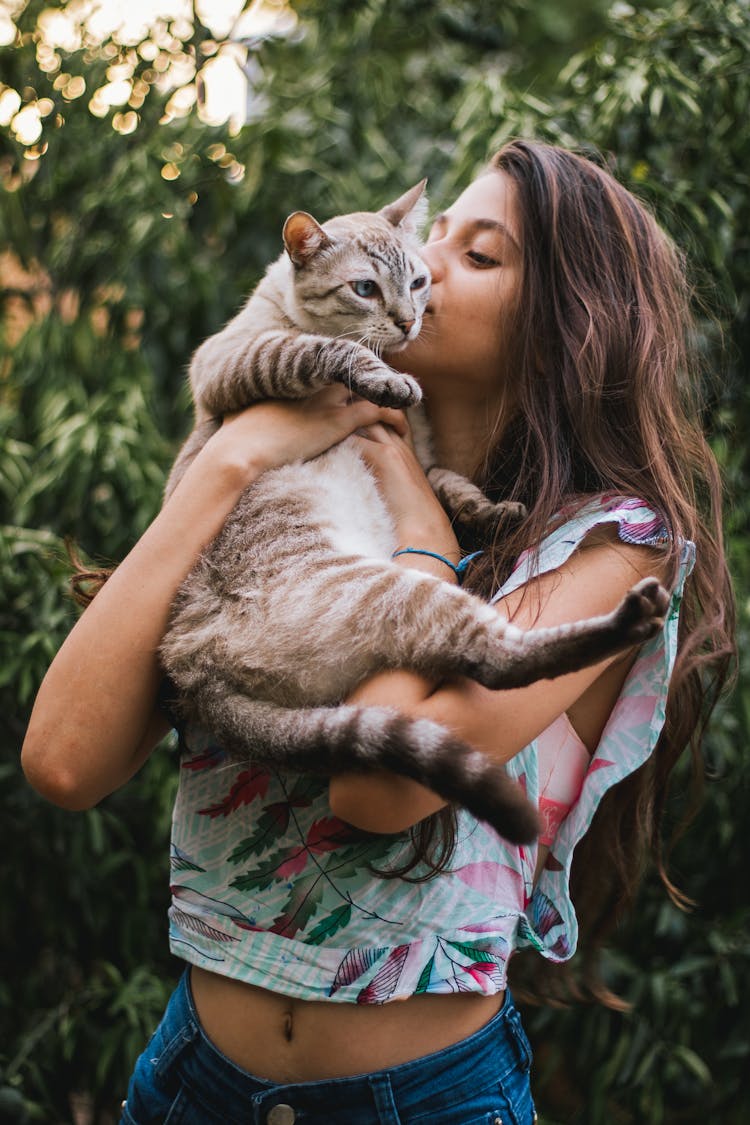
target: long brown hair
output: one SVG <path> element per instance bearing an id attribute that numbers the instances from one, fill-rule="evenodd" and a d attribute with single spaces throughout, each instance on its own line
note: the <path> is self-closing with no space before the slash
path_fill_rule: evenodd
<path id="1" fill-rule="evenodd" d="M 509 344 L 502 377 L 513 379 L 517 406 L 512 422 L 477 473 L 478 482 L 496 497 L 524 502 L 529 516 L 518 526 L 505 527 L 470 577 L 469 588 L 486 596 L 501 584 L 521 551 L 540 543 L 560 508 L 596 492 L 612 491 L 643 500 L 661 513 L 672 535 L 669 562 L 676 575 L 681 540 L 694 540 L 698 555 L 681 604 L 678 649 L 661 737 L 648 762 L 607 794 L 574 857 L 571 888 L 580 920 L 584 971 L 621 910 L 633 899 L 649 853 L 671 897 L 680 904 L 686 901 L 667 876 L 661 824 L 672 770 L 684 752 L 691 754 L 694 778 L 703 778 L 700 738 L 733 661 L 734 602 L 722 544 L 720 477 L 702 430 L 698 391 L 700 368 L 692 316 L 692 296 L 682 257 L 645 206 L 601 167 L 567 150 L 519 139 L 505 146 L 493 159 L 485 174 L 505 173 L 514 181 L 520 210 L 523 250 L 522 290 L 506 334 Z M 447 808 L 412 829 L 413 853 L 405 867 L 380 875 L 425 880 L 449 865 L 455 841 L 455 815 Z M 76 591 L 87 601 L 103 578 L 80 567 Z M 551 965 L 557 977 L 543 985 L 548 1000 L 568 970 Z M 537 956 L 534 975 L 538 984 L 548 966 Z M 594 980 L 590 991 L 607 1001 L 606 990 Z"/>
<path id="2" fill-rule="evenodd" d="M 682 256 L 643 204 L 598 165 L 565 149 L 518 139 L 497 152 L 485 174 L 506 173 L 515 185 L 521 219 L 523 263 L 520 297 L 506 333 L 509 349 L 504 377 L 512 376 L 517 408 L 510 424 L 478 473 L 479 484 L 497 497 L 522 501 L 529 516 L 516 527 L 505 527 L 472 575 L 471 588 L 486 595 L 499 586 L 524 548 L 541 542 L 555 514 L 578 499 L 603 490 L 641 499 L 660 512 L 671 534 L 668 565 L 676 576 L 681 539 L 696 542 L 696 563 L 681 603 L 677 658 L 670 686 L 663 731 L 650 761 L 607 794 L 574 858 L 570 888 L 581 922 L 584 979 L 589 975 L 589 993 L 614 1002 L 587 965 L 621 911 L 632 902 L 649 853 L 671 898 L 682 906 L 688 901 L 668 878 L 664 854 L 662 823 L 671 772 L 684 751 L 690 753 L 697 791 L 704 772 L 699 748 L 707 720 L 733 664 L 734 601 L 722 543 L 721 484 L 716 462 L 703 434 L 698 389 L 700 374 L 690 289 Z M 444 810 L 414 832 L 417 850 L 443 868 L 450 857 L 451 812 Z M 553 966 L 532 973 L 548 1000 L 551 986 L 562 996 L 561 977 L 573 987 L 572 974 Z"/>

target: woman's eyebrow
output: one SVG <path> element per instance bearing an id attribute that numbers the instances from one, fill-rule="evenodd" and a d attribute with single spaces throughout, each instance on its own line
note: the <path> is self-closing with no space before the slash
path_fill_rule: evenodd
<path id="1" fill-rule="evenodd" d="M 467 219 L 466 225 L 476 230 L 486 230 L 495 231 L 506 237 L 515 247 L 520 253 L 520 247 L 517 240 L 512 233 L 506 224 L 498 220 L 486 218 Z M 433 224 L 448 222 L 450 216 L 446 213 L 440 213 L 434 217 Z"/>
<path id="2" fill-rule="evenodd" d="M 471 221 L 471 225 L 476 229 L 497 231 L 510 240 L 516 248 L 520 251 L 520 247 L 516 239 L 506 224 L 497 220 L 480 218 Z"/>

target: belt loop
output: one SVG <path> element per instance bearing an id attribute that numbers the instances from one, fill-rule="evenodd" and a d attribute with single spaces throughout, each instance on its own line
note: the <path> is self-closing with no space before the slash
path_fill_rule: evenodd
<path id="1" fill-rule="evenodd" d="M 192 1019 L 188 1018 L 186 1022 L 166 1045 L 160 1055 L 152 1061 L 155 1067 L 154 1073 L 159 1078 L 163 1078 L 185 1050 L 199 1036 L 199 1030 Z"/>
<path id="2" fill-rule="evenodd" d="M 532 1062 L 532 1056 L 530 1046 L 524 1030 L 519 1012 L 514 1007 L 508 1014 L 508 1030 L 512 1047 L 518 1063 L 524 1072 L 530 1069 Z"/>
<path id="3" fill-rule="evenodd" d="M 382 1072 L 369 1076 L 368 1080 L 372 1093 L 374 1105 L 378 1114 L 377 1125 L 400 1125 L 400 1120 L 394 1099 L 390 1078 L 387 1073 Z"/>

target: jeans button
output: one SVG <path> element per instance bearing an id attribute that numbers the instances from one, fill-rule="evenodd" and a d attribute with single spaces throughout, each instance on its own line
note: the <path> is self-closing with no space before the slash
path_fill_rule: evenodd
<path id="1" fill-rule="evenodd" d="M 296 1119 L 296 1115 L 294 1110 L 289 1104 L 281 1103 L 271 1108 L 267 1116 L 267 1125 L 293 1125 Z"/>

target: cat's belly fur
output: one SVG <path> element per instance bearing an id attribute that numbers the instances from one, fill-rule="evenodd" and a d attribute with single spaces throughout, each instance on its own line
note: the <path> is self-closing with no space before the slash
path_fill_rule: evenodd
<path id="1" fill-rule="evenodd" d="M 295 707 L 337 702 L 373 669 L 368 632 L 384 615 L 384 605 L 404 596 L 394 587 L 421 577 L 389 563 L 396 544 L 394 526 L 371 473 L 353 445 L 345 442 L 313 461 L 268 472 L 248 491 L 202 565 L 186 580 L 186 597 L 165 641 L 171 652 L 165 662 L 180 683 L 184 673 L 173 662 L 174 656 L 187 670 L 193 662 L 199 676 L 214 675 L 220 667 L 249 696 Z M 384 572 L 393 568 L 393 591 L 381 580 Z M 221 559 L 211 564 L 214 550 Z M 372 595 L 376 585 L 380 590 L 379 598 Z M 213 668 L 204 659 L 209 651 Z"/>
<path id="2" fill-rule="evenodd" d="M 342 555 L 359 555 L 370 558 L 389 559 L 396 546 L 394 526 L 386 506 L 379 493 L 374 478 L 352 443 L 344 442 L 317 459 L 302 466 L 290 466 L 277 471 L 283 488 L 287 483 L 284 478 L 286 473 L 294 476 L 297 490 L 309 498 L 311 523 L 320 527 L 329 543 L 331 552 Z"/>

